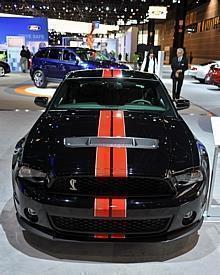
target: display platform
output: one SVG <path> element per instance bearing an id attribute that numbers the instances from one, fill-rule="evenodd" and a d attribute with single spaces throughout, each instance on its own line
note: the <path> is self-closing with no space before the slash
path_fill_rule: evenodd
<path id="1" fill-rule="evenodd" d="M 15 89 L 15 92 L 18 94 L 33 96 L 52 97 L 56 89 L 54 88 L 43 88 L 45 89 L 38 88 L 32 85 L 22 85 L 24 86 L 20 86 Z"/>

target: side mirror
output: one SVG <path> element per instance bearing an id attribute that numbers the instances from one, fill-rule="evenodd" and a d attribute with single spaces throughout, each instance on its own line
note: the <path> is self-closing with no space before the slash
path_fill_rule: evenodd
<path id="1" fill-rule="evenodd" d="M 186 109 L 190 107 L 190 101 L 189 100 L 181 99 L 177 99 L 175 103 L 176 103 L 176 108 L 177 110 L 181 110 Z"/>
<path id="2" fill-rule="evenodd" d="M 48 97 L 36 97 L 34 101 L 34 103 L 38 106 L 46 108 L 48 103 Z"/>

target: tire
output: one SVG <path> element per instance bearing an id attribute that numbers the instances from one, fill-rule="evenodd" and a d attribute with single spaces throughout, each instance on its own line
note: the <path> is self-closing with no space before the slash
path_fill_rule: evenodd
<path id="1" fill-rule="evenodd" d="M 5 75 L 5 70 L 3 66 L 0 66 L 0 77 L 6 76 Z"/>
<path id="2" fill-rule="evenodd" d="M 204 84 L 205 83 L 205 79 L 198 79 L 201 84 Z"/>
<path id="3" fill-rule="evenodd" d="M 36 87 L 41 88 L 46 88 L 47 86 L 47 82 L 43 71 L 41 70 L 36 70 L 33 75 L 33 80 Z"/>

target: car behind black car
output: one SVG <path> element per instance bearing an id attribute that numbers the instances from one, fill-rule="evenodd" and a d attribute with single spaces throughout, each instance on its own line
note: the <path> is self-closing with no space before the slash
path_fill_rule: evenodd
<path id="1" fill-rule="evenodd" d="M 41 106 L 47 106 L 45 111 L 37 121 L 28 134 L 17 143 L 13 157 L 12 167 L 14 198 L 18 221 L 25 228 L 47 238 L 73 240 L 112 241 L 161 241 L 175 239 L 197 231 L 201 227 L 207 196 L 209 173 L 208 153 L 202 143 L 196 140 L 186 124 L 178 113 L 165 88 L 159 78 L 152 74 L 123 70 L 101 69 L 73 72 L 60 85 L 49 103 L 47 98 L 36 98 L 35 103 Z M 177 108 L 187 108 L 188 101 L 180 100 L 176 102 Z"/>
<path id="2" fill-rule="evenodd" d="M 37 88 L 45 88 L 49 82 L 61 82 L 70 71 L 73 71 L 87 69 L 105 68 L 118 69 L 129 69 L 128 65 L 118 63 L 108 59 L 105 55 L 95 50 L 86 48 L 76 47 L 67 47 L 62 46 L 58 47 L 50 47 L 40 48 L 38 52 L 34 56 L 32 60 L 32 65 L 30 70 L 30 74 L 33 81 Z"/>

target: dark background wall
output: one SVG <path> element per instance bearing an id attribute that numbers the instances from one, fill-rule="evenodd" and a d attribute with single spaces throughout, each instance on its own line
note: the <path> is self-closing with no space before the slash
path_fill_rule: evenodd
<path id="1" fill-rule="evenodd" d="M 216 26 L 215 25 L 215 29 L 205 30 L 197 32 L 185 32 L 185 41 L 184 46 L 186 50 L 188 57 L 191 51 L 193 58 L 192 63 L 196 63 L 194 64 L 205 62 L 214 59 L 220 60 L 220 25 Z M 204 20 L 220 16 L 220 0 L 212 0 L 207 4 L 205 4 L 195 9 L 188 12 L 186 19 L 186 26 L 193 25 Z M 162 24 L 158 24 L 157 27 L 159 30 L 159 43 L 165 52 L 165 60 L 168 64 L 169 56 L 169 50 L 173 44 L 173 39 L 175 20 L 171 19 Z"/>

